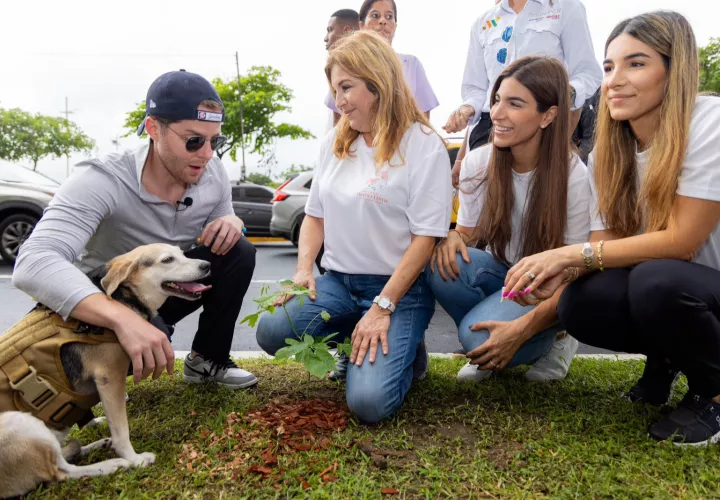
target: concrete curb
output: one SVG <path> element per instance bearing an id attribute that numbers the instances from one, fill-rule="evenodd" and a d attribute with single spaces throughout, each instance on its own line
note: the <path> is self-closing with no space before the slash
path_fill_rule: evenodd
<path id="1" fill-rule="evenodd" d="M 644 360 L 646 356 L 635 354 L 579 354 L 574 357 L 582 359 L 594 359 L 620 361 L 635 360 Z M 235 359 L 273 359 L 273 357 L 261 351 L 231 351 L 230 356 Z M 450 353 L 430 353 L 429 355 L 434 358 L 452 358 L 454 357 L 463 358 L 463 356 Z M 175 355 L 176 359 L 182 359 L 189 354 L 189 351 L 175 351 Z"/>

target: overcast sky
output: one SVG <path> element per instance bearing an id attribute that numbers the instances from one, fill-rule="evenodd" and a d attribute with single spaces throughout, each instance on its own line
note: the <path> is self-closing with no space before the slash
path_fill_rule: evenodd
<path id="1" fill-rule="evenodd" d="M 340 8 L 359 8 L 361 0 L 347 3 L 341 0 L 188 1 L 24 0 L 3 2 L 3 20 L 0 37 L 4 60 L 0 72 L 0 106 L 60 116 L 68 96 L 72 119 L 97 142 L 97 155 L 116 150 L 111 140 L 126 133 L 122 126 L 126 112 L 142 101 L 151 82 L 162 73 L 182 68 L 213 78 L 235 76 L 235 50 L 239 51 L 241 72 L 254 65 L 270 65 L 282 71 L 282 81 L 294 90 L 293 112 L 277 118 L 307 128 L 318 138 L 304 141 L 279 141 L 277 145 L 278 172 L 293 163 L 313 165 L 319 141 L 325 131 L 328 114 L 322 102 L 327 90 L 323 69 L 326 56 L 323 40 L 329 15 Z M 460 102 L 460 87 L 470 28 L 474 20 L 491 7 L 494 0 L 398 0 L 398 27 L 393 47 L 399 52 L 413 54 L 421 60 L 441 105 L 430 116 L 437 129 Z M 584 0 L 597 57 L 600 61 L 605 39 L 615 24 L 626 17 L 659 8 L 676 10 L 689 18 L 701 46 L 712 37 L 720 37 L 720 0 Z M 38 170 L 58 180 L 65 179 L 65 160 L 41 160 Z M 232 179 L 239 177 L 240 168 L 228 158 L 224 161 Z M 138 138 L 120 138 L 120 148 L 133 148 L 141 143 Z M 247 156 L 246 164 L 252 172 L 258 158 Z M 72 162 L 81 160 L 83 155 L 75 155 Z"/>

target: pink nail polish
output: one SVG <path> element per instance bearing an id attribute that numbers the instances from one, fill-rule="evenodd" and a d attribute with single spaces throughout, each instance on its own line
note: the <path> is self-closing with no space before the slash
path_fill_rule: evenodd
<path id="1" fill-rule="evenodd" d="M 515 296 L 515 292 L 513 291 L 511 291 L 508 296 L 508 298 L 513 298 Z"/>
<path id="2" fill-rule="evenodd" d="M 528 294 L 530 292 L 530 288 L 526 288 L 524 292 L 524 294 Z"/>
<path id="3" fill-rule="evenodd" d="M 503 298 L 507 298 L 508 296 L 508 292 L 503 292 L 502 295 Z"/>

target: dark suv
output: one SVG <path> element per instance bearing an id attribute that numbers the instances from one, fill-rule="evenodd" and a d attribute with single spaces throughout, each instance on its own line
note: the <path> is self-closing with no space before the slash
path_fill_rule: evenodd
<path id="1" fill-rule="evenodd" d="M 13 264 L 17 257 L 20 246 L 28 238 L 59 186 L 57 182 L 39 173 L 12 163 L 0 162 L 0 256 L 6 263 Z"/>
<path id="2" fill-rule="evenodd" d="M 270 236 L 270 222 L 272 214 L 272 206 L 271 201 L 274 195 L 274 191 L 268 187 L 247 182 L 239 182 L 232 185 L 232 201 L 235 214 L 242 219 L 247 230 L 246 236 Z"/>

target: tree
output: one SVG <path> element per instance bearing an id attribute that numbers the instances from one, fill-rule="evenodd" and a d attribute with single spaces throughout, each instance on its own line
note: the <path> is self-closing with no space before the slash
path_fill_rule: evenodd
<path id="1" fill-rule="evenodd" d="M 65 119 L 28 113 L 19 109 L 7 109 L 0 108 L 0 159 L 11 161 L 19 161 L 25 158 L 33 163 L 33 170 L 37 169 L 37 164 L 40 159 L 49 156 L 57 158 L 75 152 L 90 152 L 94 147 L 94 141 L 84 134 L 75 123 Z"/>
<path id="2" fill-rule="evenodd" d="M 291 166 L 280 173 L 279 178 L 282 180 L 288 179 L 291 175 L 313 170 L 313 168 L 302 164 L 297 166 L 295 164 L 291 164 Z"/>
<path id="3" fill-rule="evenodd" d="M 251 173 L 247 175 L 246 181 L 252 183 L 260 185 L 268 186 L 272 186 L 274 184 L 272 179 L 264 174 L 256 173 Z"/>
<path id="4" fill-rule="evenodd" d="M 290 103 L 293 96 L 291 89 L 280 82 L 281 72 L 268 66 L 253 66 L 246 76 L 241 77 L 241 84 L 245 146 L 251 148 L 249 152 L 264 155 L 271 149 L 278 138 L 304 139 L 315 138 L 312 134 L 299 126 L 286 123 L 276 124 L 272 119 L 277 113 L 291 110 Z M 226 117 L 222 127 L 223 135 L 228 136 L 228 143 L 217 153 L 220 158 L 229 151 L 231 159 L 236 162 L 237 149 L 241 146 L 241 134 L 240 111 L 237 95 L 238 83 L 236 77 L 225 81 L 217 77 L 212 83 L 224 104 Z M 145 116 L 145 103 L 141 102 L 134 111 L 127 113 L 125 126 L 130 130 L 126 136 L 134 134 Z"/>
<path id="5" fill-rule="evenodd" d="M 706 92 L 713 92 L 720 93 L 720 38 L 712 38 L 706 47 L 701 47 L 699 51 L 700 65 L 700 90 Z"/>

